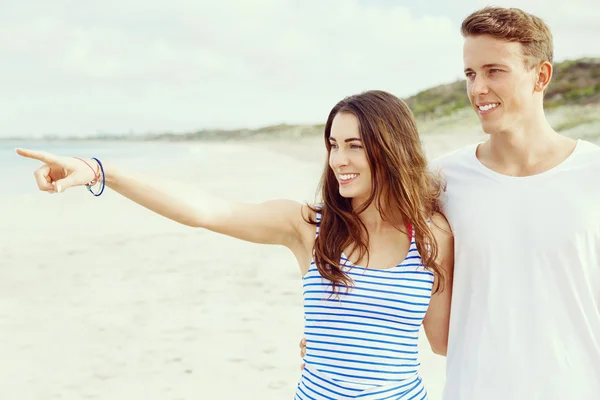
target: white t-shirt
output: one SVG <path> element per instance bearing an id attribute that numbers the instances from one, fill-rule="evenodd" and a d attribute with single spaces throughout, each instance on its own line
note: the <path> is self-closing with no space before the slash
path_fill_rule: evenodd
<path id="1" fill-rule="evenodd" d="M 448 183 L 443 200 L 443 210 L 455 235 L 455 269 L 444 400 L 600 400 L 600 147 L 580 139 L 573 153 L 561 164 L 543 173 L 527 177 L 511 177 L 499 174 L 485 167 L 475 156 L 477 144 L 436 160 Z"/>

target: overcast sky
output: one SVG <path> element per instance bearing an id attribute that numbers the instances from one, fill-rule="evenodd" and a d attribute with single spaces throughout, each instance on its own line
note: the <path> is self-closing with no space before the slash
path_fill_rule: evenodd
<path id="1" fill-rule="evenodd" d="M 460 22 L 470 12 L 487 5 L 487 1 L 318 0 L 22 0 L 16 1 L 0 0 L 0 136 L 55 134 L 82 135 L 101 133 L 141 133 L 163 131 L 181 132 L 205 128 L 255 127 L 279 123 L 322 123 L 333 105 L 344 96 L 370 89 L 383 89 L 403 97 L 435 85 L 462 78 L 462 39 L 459 33 Z M 512 2 L 496 0 L 495 5 L 518 6 L 545 19 L 554 31 L 556 60 L 586 56 L 600 56 L 600 8 L 595 0 L 544 1 L 522 0 Z"/>

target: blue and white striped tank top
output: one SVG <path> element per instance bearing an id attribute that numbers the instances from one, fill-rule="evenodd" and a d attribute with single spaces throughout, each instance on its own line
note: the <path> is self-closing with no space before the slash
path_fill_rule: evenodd
<path id="1" fill-rule="evenodd" d="M 347 294 L 343 286 L 338 296 L 331 296 L 331 282 L 322 278 L 313 260 L 303 280 L 306 350 L 305 365 L 295 396 L 295 400 L 320 399 L 343 400 L 347 399 L 378 400 L 382 399 L 423 400 L 428 397 L 418 372 L 419 365 L 418 340 L 419 330 L 428 307 L 435 275 L 423 267 L 415 243 L 413 230 L 409 251 L 405 259 L 395 267 L 383 270 L 375 270 L 354 265 L 342 255 L 341 263 L 343 269 L 354 281 Z M 321 216 L 317 214 L 317 236 Z"/>

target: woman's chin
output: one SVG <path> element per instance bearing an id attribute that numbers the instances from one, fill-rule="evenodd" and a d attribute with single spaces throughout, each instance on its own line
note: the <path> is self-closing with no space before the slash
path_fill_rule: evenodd
<path id="1" fill-rule="evenodd" d="M 339 193 L 341 197 L 351 199 L 355 197 L 355 191 L 349 190 L 344 190 L 343 188 L 339 190 Z"/>
<path id="2" fill-rule="evenodd" d="M 366 193 L 360 193 L 356 191 L 352 190 L 340 190 L 339 192 L 340 196 L 347 199 L 351 199 L 353 203 L 361 203 L 367 200 L 369 196 L 369 193 L 365 194 Z"/>

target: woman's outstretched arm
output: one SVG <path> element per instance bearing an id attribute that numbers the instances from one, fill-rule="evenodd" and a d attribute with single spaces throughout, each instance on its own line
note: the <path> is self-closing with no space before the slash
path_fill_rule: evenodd
<path id="1" fill-rule="evenodd" d="M 191 185 L 160 179 L 137 172 L 127 170 L 108 163 L 102 163 L 106 182 L 106 186 L 138 204 L 158 214 L 187 226 L 203 228 L 250 242 L 283 245 L 290 248 L 296 246 L 302 241 L 301 228 L 305 223 L 301 213 L 308 211 L 306 207 L 292 200 L 277 200 L 254 204 L 222 199 L 203 192 Z M 34 172 L 39 190 L 58 193 L 75 186 L 83 186 L 97 178 L 94 169 L 99 172 L 99 165 L 93 160 L 84 160 L 71 157 L 64 157 L 45 152 L 21 149 L 17 149 L 17 153 L 22 156 L 40 161 L 45 164 Z"/>

